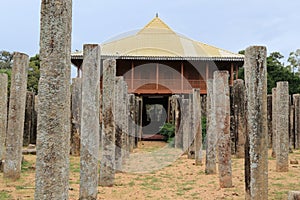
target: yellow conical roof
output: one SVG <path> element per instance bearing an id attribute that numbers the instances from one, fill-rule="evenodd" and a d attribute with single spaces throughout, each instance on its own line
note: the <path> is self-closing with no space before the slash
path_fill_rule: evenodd
<path id="1" fill-rule="evenodd" d="M 231 52 L 202 43 L 193 40 L 186 37 L 175 32 L 165 23 L 157 16 L 149 22 L 146 26 L 137 32 L 128 36 L 118 39 L 102 44 L 102 55 L 111 56 L 119 56 L 125 58 L 131 58 L 133 57 L 137 59 L 139 58 L 148 59 L 161 59 L 165 58 L 172 59 L 198 59 L 221 60 L 236 60 L 240 61 L 243 60 L 243 55 L 236 54 Z"/>

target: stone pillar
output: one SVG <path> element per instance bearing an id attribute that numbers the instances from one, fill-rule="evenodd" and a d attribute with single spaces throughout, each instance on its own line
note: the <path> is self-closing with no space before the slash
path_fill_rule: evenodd
<path id="1" fill-rule="evenodd" d="M 194 109 L 193 103 L 194 105 L 193 98 L 193 94 L 189 94 L 189 98 L 188 113 L 189 118 L 188 119 L 189 124 L 188 139 L 188 159 L 195 159 L 195 145 L 194 140 L 195 140 L 194 123 L 195 125 L 194 118 L 194 112 L 193 107 Z"/>
<path id="2" fill-rule="evenodd" d="M 272 148 L 272 134 L 273 136 L 272 131 L 272 95 L 267 95 L 267 115 L 268 131 L 268 148 Z"/>
<path id="3" fill-rule="evenodd" d="M 295 108 L 294 110 L 294 105 L 291 104 L 291 100 L 292 100 L 290 97 L 289 112 L 289 150 L 292 154 L 294 148 L 295 140 L 295 136 L 294 121 L 295 117 L 294 119 Z"/>
<path id="4" fill-rule="evenodd" d="M 230 103 L 229 90 L 228 79 L 229 75 L 227 71 L 215 71 L 214 74 L 213 86 L 214 104 L 214 110 L 213 114 L 216 122 L 215 125 L 215 130 L 218 135 L 218 159 L 219 179 L 221 188 L 227 188 L 232 187 L 232 182 L 231 159 L 231 154 L 230 123 Z"/>
<path id="5" fill-rule="evenodd" d="M 178 96 L 176 96 L 175 99 L 175 148 L 183 148 L 183 134 L 182 127 L 183 129 L 182 122 L 183 124 L 182 113 L 182 98 Z"/>
<path id="6" fill-rule="evenodd" d="M 215 119 L 213 116 L 214 109 L 213 102 L 214 101 L 213 96 L 213 81 L 214 80 L 211 79 L 207 80 L 207 111 L 206 132 L 206 154 L 205 173 L 208 174 L 216 174 L 216 148 L 218 137 L 217 139 L 217 134 L 215 130 Z"/>
<path id="7" fill-rule="evenodd" d="M 123 106 L 123 95 L 124 97 L 123 90 L 124 89 L 123 86 L 124 82 L 123 77 L 118 77 L 116 78 L 115 97 L 115 113 L 116 111 L 115 120 L 116 130 L 115 137 L 115 141 L 116 145 L 115 150 L 115 159 L 116 171 L 121 171 L 122 169 L 122 147 L 123 139 L 122 141 L 123 135 L 123 121 L 122 121 L 124 117 Z"/>
<path id="8" fill-rule="evenodd" d="M 277 131 L 276 138 L 276 171 L 281 172 L 286 172 L 288 171 L 288 167 L 289 141 L 289 89 L 288 82 L 277 82 L 277 88 L 276 109 L 281 112 L 277 112 L 277 117 L 276 121 L 277 121 L 276 127 Z"/>
<path id="9" fill-rule="evenodd" d="M 33 129 L 32 134 L 30 137 L 30 144 L 36 144 L 37 136 L 37 115 L 38 111 L 37 113 L 38 103 L 38 95 L 35 95 L 34 98 L 34 116 L 33 114 L 34 118 L 33 121 L 34 121 L 33 125 Z"/>
<path id="10" fill-rule="evenodd" d="M 274 159 L 276 156 L 276 132 L 277 134 L 276 127 L 277 112 L 276 109 L 276 88 L 273 88 L 272 91 L 272 155 L 271 155 Z"/>
<path id="11" fill-rule="evenodd" d="M 300 191 L 289 191 L 288 196 L 288 200 L 299 200 L 300 198 Z"/>
<path id="12" fill-rule="evenodd" d="M 295 130 L 294 128 L 295 134 L 295 140 L 294 138 L 295 144 L 294 143 L 295 149 L 299 149 L 300 147 L 300 94 L 294 94 L 293 96 L 294 110 L 295 108 L 294 116 L 295 122 L 294 120 L 295 125 L 294 123 Z"/>
<path id="13" fill-rule="evenodd" d="M 267 115 L 267 71 L 266 62 L 267 52 L 265 47 L 257 46 L 253 46 L 246 49 L 245 54 L 245 62 L 244 66 L 245 70 L 245 81 L 247 101 L 247 133 L 245 161 L 245 171 L 246 193 L 245 195 L 246 199 L 257 200 L 268 199 L 268 144 Z"/>
<path id="14" fill-rule="evenodd" d="M 129 136 L 129 152 L 132 152 L 134 148 L 135 142 L 135 120 L 134 122 L 135 116 L 135 96 L 134 94 L 130 94 L 128 97 L 129 111 L 129 128 L 128 132 Z"/>
<path id="15" fill-rule="evenodd" d="M 6 139 L 7 121 L 7 103 L 8 97 L 7 99 L 8 93 L 7 89 L 8 85 L 8 79 L 7 74 L 4 74 L 0 73 L 0 114 L 0 163 L 1 163 L 5 156 L 5 143 Z"/>
<path id="16" fill-rule="evenodd" d="M 128 121 L 129 117 L 128 110 L 128 87 L 126 81 L 123 81 L 123 95 L 122 99 L 123 103 L 122 106 L 123 104 L 122 112 L 123 112 L 122 125 L 122 147 L 121 145 L 122 151 L 122 160 L 124 164 L 125 158 L 128 158 L 129 156 L 129 151 L 128 146 L 129 142 L 128 127 Z"/>
<path id="17" fill-rule="evenodd" d="M 32 92 L 27 92 L 26 94 L 26 98 L 25 115 L 24 129 L 23 136 L 23 146 L 27 146 L 29 145 L 31 140 L 31 136 L 33 135 L 35 112 L 34 106 L 35 104 L 34 99 L 35 101 L 35 94 Z"/>
<path id="18" fill-rule="evenodd" d="M 235 125 L 234 133 L 236 141 L 235 145 L 236 147 L 236 154 L 237 158 L 244 158 L 245 154 L 245 146 L 246 134 L 245 136 L 246 129 L 245 124 L 246 126 L 245 111 L 245 98 L 244 100 L 245 94 L 245 88 L 244 81 L 240 79 L 234 81 L 234 85 L 232 91 L 233 96 L 233 100 L 234 118 L 233 116 L 234 122 L 234 127 Z"/>
<path id="19" fill-rule="evenodd" d="M 43 200 L 44 199 L 68 199 L 69 181 L 69 163 L 71 122 L 70 107 L 70 88 L 71 66 L 71 43 L 72 21 L 72 0 L 50 0 L 46 1 L 42 0 L 41 5 L 40 57 L 41 61 L 41 73 L 39 83 L 39 93 L 37 139 L 37 153 L 36 172 L 35 199 Z"/>
<path id="20" fill-rule="evenodd" d="M 195 163 L 196 165 L 200 165 L 204 164 L 202 162 L 203 155 L 202 154 L 202 124 L 201 108 L 201 104 L 200 89 L 193 89 L 193 109 L 194 129 L 193 127 L 195 138 L 195 143 L 194 141 L 195 147 Z"/>
<path id="21" fill-rule="evenodd" d="M 83 54 L 82 76 L 82 80 L 81 117 L 81 129 L 80 134 L 81 138 L 80 157 L 80 199 L 84 200 L 87 199 L 97 199 L 98 175 L 99 151 L 99 108 L 100 86 L 100 46 L 93 44 L 86 44 L 83 48 Z"/>
<path id="22" fill-rule="evenodd" d="M 71 143 L 70 154 L 74 156 L 79 156 L 80 154 L 80 139 L 81 133 L 80 135 L 81 127 L 81 118 L 82 92 L 82 79 L 80 78 L 73 78 L 72 81 L 71 103 Z"/>
<path id="23" fill-rule="evenodd" d="M 182 121 L 181 119 L 183 130 L 183 150 L 186 154 L 188 150 L 190 144 L 189 143 L 189 134 L 190 130 L 189 111 L 189 100 L 187 99 L 183 99 L 182 102 Z"/>
<path id="24" fill-rule="evenodd" d="M 115 177 L 115 104 L 114 100 L 115 92 L 116 60 L 105 60 L 103 63 L 104 68 L 103 71 L 103 127 L 102 150 L 102 157 L 100 171 L 100 186 L 113 186 Z"/>
<path id="25" fill-rule="evenodd" d="M 4 167 L 4 177 L 10 179 L 15 180 L 20 178 L 21 171 L 22 151 L 23 137 L 25 114 L 26 97 L 27 79 L 27 74 L 29 58 L 27 55 L 20 53 L 14 53 L 13 60 L 14 60 L 12 68 L 11 83 L 9 105 L 9 109 L 7 130 L 6 143 L 6 153 Z"/>

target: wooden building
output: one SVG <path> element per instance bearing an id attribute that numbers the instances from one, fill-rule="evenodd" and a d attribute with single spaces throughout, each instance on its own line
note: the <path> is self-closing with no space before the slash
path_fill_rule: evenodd
<path id="1" fill-rule="evenodd" d="M 143 101 L 143 110 L 146 110 L 146 105 L 153 104 L 162 104 L 167 111 L 169 106 L 169 97 L 174 94 L 188 94 L 192 92 L 192 88 L 200 88 L 201 94 L 206 94 L 206 80 L 212 78 L 214 70 L 228 70 L 230 74 L 230 83 L 232 84 L 234 79 L 237 79 L 237 71 L 243 64 L 245 56 L 237 54 L 218 48 L 199 42 L 195 41 L 175 32 L 157 16 L 140 30 L 131 34 L 106 43 L 102 44 L 102 59 L 114 58 L 117 62 L 117 76 L 123 76 L 128 85 L 128 92 L 140 96 Z M 82 52 L 74 52 L 72 55 L 72 62 L 78 69 L 78 76 L 80 71 L 83 57 Z M 147 115 L 145 111 L 143 115 Z"/>

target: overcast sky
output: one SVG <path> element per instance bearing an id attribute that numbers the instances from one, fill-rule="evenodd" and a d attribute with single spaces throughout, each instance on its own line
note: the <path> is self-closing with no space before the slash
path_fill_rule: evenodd
<path id="1" fill-rule="evenodd" d="M 72 50 L 78 49 L 81 50 L 84 43 L 102 43 L 122 33 L 142 28 L 144 26 L 159 13 L 159 17 L 165 22 L 174 30 L 192 39 L 234 52 L 237 52 L 251 45 L 266 45 L 269 52 L 280 51 L 286 58 L 290 52 L 300 48 L 300 0 L 251 0 L 247 1 L 241 0 L 129 0 L 125 1 L 107 0 L 73 0 L 73 21 Z M 32 56 L 39 52 L 39 36 L 40 0 L 0 0 L 1 37 L 0 38 L 0 50 L 14 51 L 18 51 L 26 53 Z"/>

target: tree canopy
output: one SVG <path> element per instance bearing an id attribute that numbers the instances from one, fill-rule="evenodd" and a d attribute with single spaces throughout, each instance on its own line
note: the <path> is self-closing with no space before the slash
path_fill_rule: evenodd
<path id="1" fill-rule="evenodd" d="M 272 52 L 267 58 L 267 82 L 268 88 L 267 90 L 270 95 L 272 92 L 272 88 L 276 88 L 276 83 L 280 81 L 288 81 L 289 83 L 289 93 L 291 94 L 300 93 L 300 78 L 297 74 L 292 72 L 290 67 L 286 66 L 285 67 L 283 62 L 280 61 L 285 57 L 278 52 Z M 243 79 L 244 79 L 244 68 L 239 69 L 239 77 Z M 244 51 L 240 51 L 239 53 L 244 54 Z"/>

